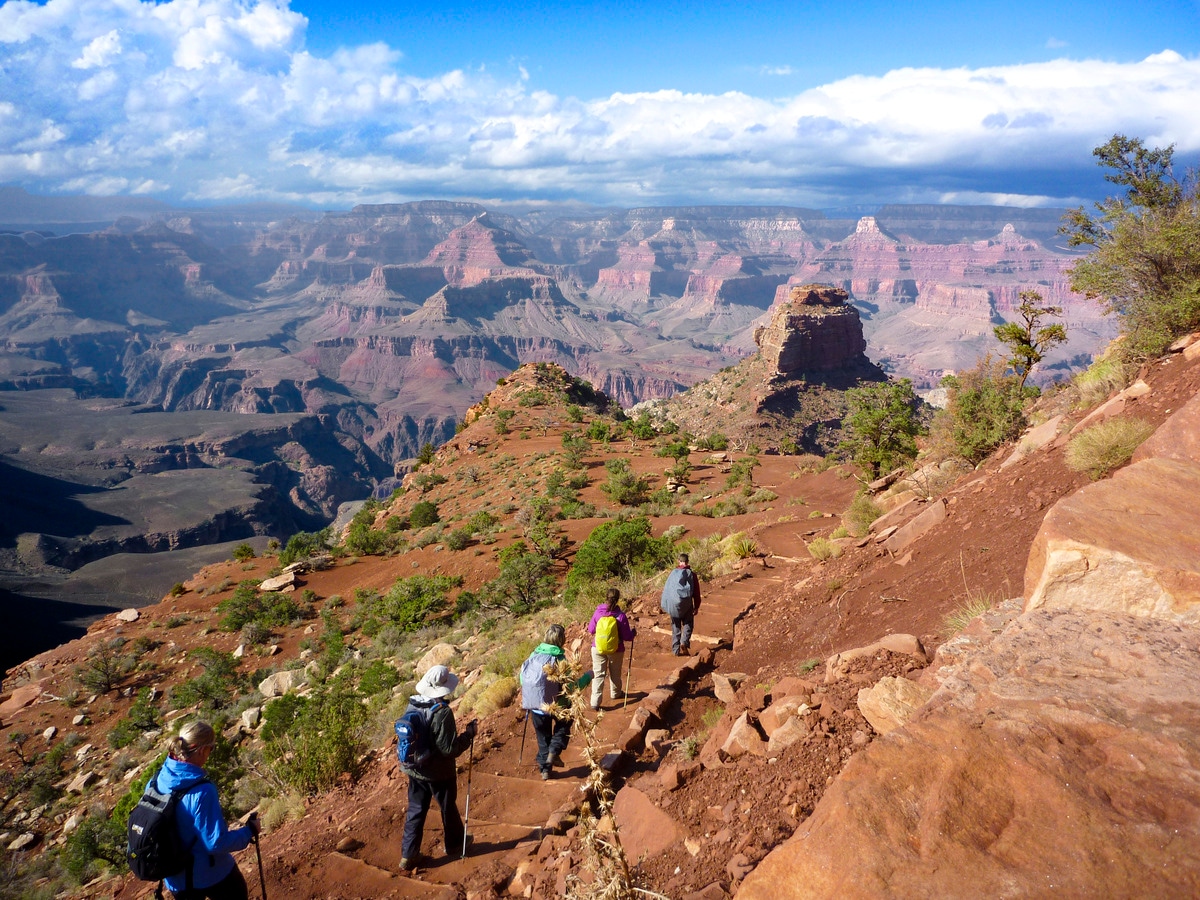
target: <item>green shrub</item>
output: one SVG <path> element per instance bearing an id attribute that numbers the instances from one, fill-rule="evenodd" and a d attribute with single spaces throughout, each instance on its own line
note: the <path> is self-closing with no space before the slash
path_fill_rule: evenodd
<path id="1" fill-rule="evenodd" d="M 404 632 L 414 631 L 426 625 L 429 618 L 446 611 L 448 604 L 448 593 L 450 589 L 462 585 L 461 577 L 441 575 L 433 576 L 415 575 L 407 578 L 398 579 L 386 595 L 380 596 L 376 595 L 360 602 L 355 618 L 365 635 L 373 636 L 388 625 Z"/>
<path id="2" fill-rule="evenodd" d="M 874 479 L 882 473 L 906 464 L 917 456 L 915 438 L 922 430 L 916 413 L 919 403 L 908 378 L 897 382 L 875 383 L 846 390 L 847 411 L 842 423 L 846 436 L 839 446 L 839 450 L 850 458 Z"/>
<path id="3" fill-rule="evenodd" d="M 715 432 L 705 437 L 700 439 L 696 442 L 698 449 L 709 451 L 723 451 L 728 449 L 728 438 L 721 432 Z"/>
<path id="4" fill-rule="evenodd" d="M 417 488 L 422 495 L 429 492 L 432 488 L 446 483 L 448 479 L 443 475 L 436 473 L 429 473 L 421 472 L 414 476 L 413 481 L 413 486 Z"/>
<path id="5" fill-rule="evenodd" d="M 646 502 L 649 494 L 649 483 L 646 478 L 635 474 L 632 470 L 628 461 L 623 459 L 609 459 L 604 463 L 609 477 L 601 489 L 613 502 L 626 506 L 636 506 Z"/>
<path id="6" fill-rule="evenodd" d="M 85 687 L 99 693 L 108 693 L 120 685 L 134 668 L 136 661 L 132 655 L 123 652 L 125 639 L 118 637 L 101 643 L 90 650 L 83 664 L 75 669 L 75 679 Z"/>
<path id="7" fill-rule="evenodd" d="M 304 616 L 303 610 L 289 595 L 275 592 L 259 593 L 255 582 L 248 580 L 242 582 L 231 596 L 217 605 L 216 610 L 224 614 L 219 622 L 222 629 L 230 632 L 239 630 L 249 623 L 255 623 L 267 629 L 285 626 L 301 620 Z"/>
<path id="8" fill-rule="evenodd" d="M 140 737 L 143 732 L 152 730 L 161 726 L 161 715 L 158 709 L 150 699 L 150 688 L 142 688 L 124 718 L 117 723 L 108 736 L 109 743 L 115 749 L 120 749 L 132 743 Z"/>
<path id="9" fill-rule="evenodd" d="M 391 664 L 381 659 L 374 659 L 362 670 L 359 680 L 359 691 L 364 695 L 369 697 L 390 690 L 400 683 L 400 676 L 398 672 Z"/>
<path id="10" fill-rule="evenodd" d="M 614 578 L 624 578 L 635 572 L 649 572 L 669 564 L 672 558 L 673 548 L 669 540 L 653 537 L 649 520 L 644 517 L 605 523 L 597 527 L 579 547 L 567 578 L 567 591 L 572 597 L 586 581 L 602 581 Z"/>
<path id="11" fill-rule="evenodd" d="M 535 389 L 526 391 L 518 395 L 518 405 L 522 407 L 527 407 L 532 408 L 545 406 L 548 402 L 548 397 L 544 391 Z"/>
<path id="12" fill-rule="evenodd" d="M 1116 468 L 1129 461 L 1137 447 L 1155 431 L 1154 426 L 1144 420 L 1120 417 L 1114 417 L 1089 427 L 1081 432 L 1068 443 L 1065 456 L 1067 465 L 1074 471 L 1087 473 L 1092 480 L 1098 480 Z"/>
<path id="13" fill-rule="evenodd" d="M 460 551 L 466 548 L 470 543 L 474 531 L 469 527 L 463 527 L 449 532 L 445 537 L 444 541 L 447 548 L 452 551 Z"/>
<path id="14" fill-rule="evenodd" d="M 329 538 L 331 529 L 327 528 L 315 533 L 300 532 L 291 536 L 278 557 L 280 566 L 287 566 L 299 560 L 323 554 L 330 550 Z"/>
<path id="15" fill-rule="evenodd" d="M 941 383 L 950 391 L 948 407 L 939 413 L 934 427 L 945 434 L 959 455 L 973 464 L 978 464 L 1001 445 L 1017 438 L 1026 425 L 1024 414 L 1025 397 L 1016 378 L 1004 374 L 1006 364 L 994 361 L 989 354 L 972 369 L 955 376 L 946 376 Z"/>
<path id="16" fill-rule="evenodd" d="M 424 528 L 437 523 L 440 517 L 437 504 L 431 501 L 418 501 L 410 513 L 409 520 L 411 527 L 415 529 Z"/>
<path id="17" fill-rule="evenodd" d="M 435 455 L 435 448 L 431 442 L 425 442 L 420 449 L 417 458 L 418 463 L 422 465 L 429 465 L 434 461 Z"/>
<path id="18" fill-rule="evenodd" d="M 568 422 L 573 423 L 581 423 L 583 420 L 583 411 L 581 407 L 575 404 L 569 404 L 566 409 L 566 417 Z"/>
<path id="19" fill-rule="evenodd" d="M 760 461 L 753 457 L 747 457 L 733 462 L 726 480 L 726 490 L 740 485 L 753 486 L 752 470 L 760 465 Z"/>
<path id="20" fill-rule="evenodd" d="M 509 433 L 510 429 L 508 424 L 515 414 L 514 410 L 502 408 L 496 410 L 495 414 L 496 420 L 495 430 L 498 435 L 504 435 Z"/>
<path id="21" fill-rule="evenodd" d="M 241 543 L 235 547 L 232 554 L 235 561 L 246 561 L 255 558 L 255 553 L 251 545 L 247 543 Z"/>
<path id="22" fill-rule="evenodd" d="M 264 754 L 270 762 L 277 778 L 296 789 L 309 794 L 315 794 L 331 788 L 343 774 L 357 775 L 364 746 L 362 730 L 368 713 L 355 694 L 336 684 L 330 688 L 319 690 L 298 702 L 291 723 L 284 733 L 265 743 Z"/>
<path id="23" fill-rule="evenodd" d="M 231 653 L 224 653 L 208 647 L 199 647 L 189 652 L 188 657 L 195 660 L 205 669 L 204 674 L 176 686 L 168 695 L 172 708 L 178 709 L 194 706 L 218 709 L 228 705 L 241 682 L 237 669 L 237 661 Z"/>

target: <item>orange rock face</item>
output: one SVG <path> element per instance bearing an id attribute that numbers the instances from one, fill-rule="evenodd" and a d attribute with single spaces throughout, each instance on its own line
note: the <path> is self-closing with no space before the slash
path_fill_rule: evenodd
<path id="1" fill-rule="evenodd" d="M 1036 612 L 1020 618 L 970 663 L 956 667 L 942 690 L 905 726 L 856 755 L 792 839 L 769 855 L 746 880 L 736 896 L 741 900 L 834 897 L 1182 897 L 1200 895 L 1200 722 L 1200 663 L 1193 632 L 1171 623 L 1125 616 Z"/>

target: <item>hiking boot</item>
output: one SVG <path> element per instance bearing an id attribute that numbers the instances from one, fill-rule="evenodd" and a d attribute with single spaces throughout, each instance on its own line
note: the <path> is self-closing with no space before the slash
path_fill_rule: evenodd
<path id="1" fill-rule="evenodd" d="M 405 857 L 400 859 L 399 867 L 401 871 L 410 872 L 416 868 L 416 859 Z"/>
<path id="2" fill-rule="evenodd" d="M 678 648 L 672 648 L 672 655 L 676 657 L 680 656 L 680 649 Z"/>
<path id="3" fill-rule="evenodd" d="M 691 656 L 690 644 L 683 644 L 680 649 L 680 656 Z"/>
<path id="4" fill-rule="evenodd" d="M 611 699 L 616 700 L 621 700 L 625 697 L 625 693 L 626 692 L 619 690 L 613 694 Z"/>
<path id="5" fill-rule="evenodd" d="M 550 780 L 551 776 L 551 771 L 549 768 L 541 769 L 541 778 L 544 782 Z"/>
<path id="6" fill-rule="evenodd" d="M 554 766 L 559 765 L 558 755 L 557 751 L 550 750 L 547 755 L 544 768 L 547 770 Z"/>

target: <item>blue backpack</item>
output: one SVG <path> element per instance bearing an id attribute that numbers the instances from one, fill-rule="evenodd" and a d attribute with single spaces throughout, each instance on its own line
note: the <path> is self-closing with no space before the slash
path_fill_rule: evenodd
<path id="1" fill-rule="evenodd" d="M 425 708 L 410 705 L 404 714 L 395 723 L 395 731 L 397 738 L 397 755 L 401 766 L 411 769 L 419 769 L 425 765 L 433 755 L 434 751 L 430 730 L 430 723 L 433 713 L 444 703 L 434 703 L 431 707 Z"/>

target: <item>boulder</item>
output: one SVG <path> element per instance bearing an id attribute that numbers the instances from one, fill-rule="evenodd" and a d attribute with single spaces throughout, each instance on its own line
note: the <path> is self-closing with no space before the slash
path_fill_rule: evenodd
<path id="1" fill-rule="evenodd" d="M 306 677 L 304 672 L 300 670 L 284 670 L 270 675 L 258 684 L 258 692 L 265 698 L 271 698 L 278 697 L 297 689 L 306 683 Z"/>
<path id="2" fill-rule="evenodd" d="M 790 719 L 809 712 L 809 707 L 807 703 L 808 694 L 787 696 L 774 702 L 760 714 L 760 724 L 763 731 L 769 738 Z"/>
<path id="3" fill-rule="evenodd" d="M 727 737 L 721 746 L 721 753 L 728 758 L 736 759 L 748 753 L 758 756 L 766 756 L 766 745 L 761 734 L 750 718 L 750 713 L 744 711 L 734 722 Z"/>
<path id="4" fill-rule="evenodd" d="M 886 734 L 905 724 L 916 710 L 923 706 L 933 693 L 933 689 L 918 684 L 908 679 L 885 675 L 873 686 L 859 691 L 857 699 L 858 709 L 878 734 Z"/>
<path id="5" fill-rule="evenodd" d="M 1013 451 L 1003 463 L 1001 469 L 1006 468 L 1028 455 L 1047 446 L 1057 438 L 1064 422 L 1064 416 L 1057 415 L 1043 423 L 1027 430 L 1018 441 Z"/>
<path id="6" fill-rule="evenodd" d="M 1176 459 L 1151 458 L 1135 463 L 1059 501 L 1047 514 L 1032 544 L 1025 574 L 1026 609 L 1087 609 L 1175 619 L 1200 625 L 1200 502 L 1200 465 Z"/>
<path id="7" fill-rule="evenodd" d="M 416 665 L 415 674 L 419 680 L 428 670 L 438 665 L 448 666 L 458 654 L 458 648 L 448 643 L 439 643 L 432 646 L 421 658 Z"/>
<path id="8" fill-rule="evenodd" d="M 1063 897 L 1196 897 L 1200 881 L 1200 837 L 1200 662 L 1194 629 L 1171 622 L 1103 613 L 1035 610 L 1016 619 L 984 649 L 960 664 L 922 711 L 903 728 L 854 754 L 792 839 L 769 854 L 739 888 L 738 900 L 841 897 L 1034 897 L 1050 894 Z"/>
<path id="9" fill-rule="evenodd" d="M 902 551 L 937 525 L 946 520 L 948 516 L 945 498 L 940 498 L 927 504 L 925 509 L 901 527 L 884 542 L 883 547 L 890 553 L 895 554 Z"/>
<path id="10" fill-rule="evenodd" d="M 679 824 L 665 812 L 653 804 L 645 794 L 633 787 L 625 786 L 618 792 L 613 804 L 613 814 L 620 829 L 621 841 L 627 857 L 632 860 L 639 860 L 655 856 L 670 848 L 681 840 L 684 834 Z"/>
<path id="11" fill-rule="evenodd" d="M 66 789 L 68 793 L 82 794 L 86 788 L 96 780 L 96 774 L 90 770 L 82 773 L 74 778 L 68 785 Z"/>
<path id="12" fill-rule="evenodd" d="M 57 735 L 57 727 L 52 725 L 46 728 L 42 733 L 43 740 L 50 741 Z"/>
<path id="13" fill-rule="evenodd" d="M 712 678 L 714 693 L 718 699 L 727 706 L 735 702 L 738 688 L 748 677 L 745 673 L 728 673 L 712 672 Z"/>
<path id="14" fill-rule="evenodd" d="M 807 719 L 801 716 L 793 716 L 772 732 L 767 743 L 767 756 L 773 756 L 777 755 L 790 746 L 803 739 L 811 731 Z"/>
<path id="15" fill-rule="evenodd" d="M 295 585 L 296 579 L 296 572 L 293 570 L 271 578 L 266 579 L 259 584 L 259 590 L 263 592 L 281 592 L 285 588 Z"/>
<path id="16" fill-rule="evenodd" d="M 241 724 L 248 730 L 252 730 L 257 727 L 262 717 L 262 711 L 260 707 L 249 707 L 242 712 L 240 719 Z"/>
<path id="17" fill-rule="evenodd" d="M 1200 465 L 1200 393 L 1192 398 L 1157 428 L 1153 435 L 1139 446 L 1132 457 L 1133 462 L 1154 458 L 1176 459 Z"/>
<path id="18" fill-rule="evenodd" d="M 1135 400 L 1149 393 L 1151 388 L 1143 381 L 1139 380 L 1115 395 L 1098 407 L 1094 409 L 1071 429 L 1071 434 L 1076 434 L 1083 430 L 1108 418 L 1124 413 L 1127 406 L 1131 400 Z"/>
<path id="19" fill-rule="evenodd" d="M 137 621 L 140 617 L 139 611 L 135 608 L 127 608 L 115 614 L 115 618 L 119 621 L 126 623 L 131 623 Z"/>
<path id="20" fill-rule="evenodd" d="M 7 849 L 12 852 L 17 852 L 27 849 L 37 842 L 37 835 L 32 832 L 24 832 L 8 844 Z"/>
<path id="21" fill-rule="evenodd" d="M 806 698 L 812 693 L 814 686 L 810 681 L 793 676 L 786 676 L 771 687 L 770 696 L 773 701 L 777 701 L 784 697 L 799 695 Z"/>
<path id="22" fill-rule="evenodd" d="M 7 717 L 32 704 L 43 694 L 43 680 L 16 687 L 6 701 L 0 705 L 0 716 Z"/>

